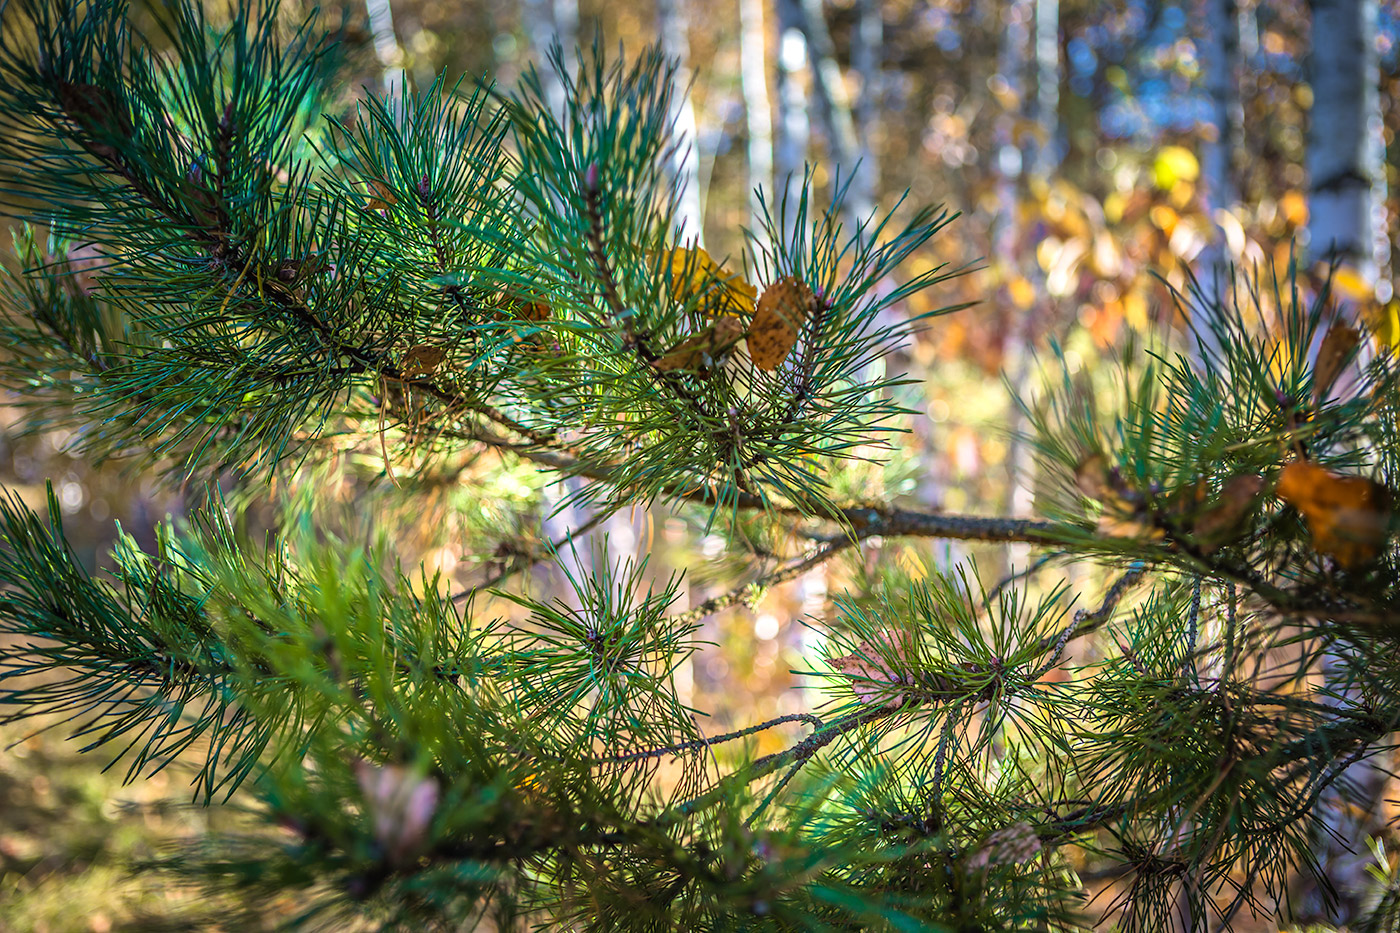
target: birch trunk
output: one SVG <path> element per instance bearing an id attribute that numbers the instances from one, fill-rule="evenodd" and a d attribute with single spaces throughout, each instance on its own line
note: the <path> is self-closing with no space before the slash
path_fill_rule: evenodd
<path id="1" fill-rule="evenodd" d="M 1366 281 L 1374 284 L 1379 267 L 1373 218 L 1376 164 L 1372 126 L 1380 123 L 1378 58 L 1375 43 L 1377 12 L 1375 0 L 1312 0 L 1311 85 L 1314 93 L 1307 158 L 1309 181 L 1309 257 L 1314 261 L 1353 265 Z M 1378 816 L 1388 777 L 1379 761 L 1368 760 L 1352 764 L 1318 802 L 1315 852 L 1321 870 L 1336 891 L 1336 900 L 1330 903 L 1320 890 L 1310 890 L 1303 899 L 1303 919 L 1320 920 L 1343 927 L 1363 918 L 1365 897 L 1373 885 L 1366 868 L 1373 862 L 1366 839 L 1381 829 L 1385 817 Z M 1336 681 L 1344 675 L 1344 662 L 1329 653 L 1322 658 L 1324 676 L 1340 693 L 1355 695 L 1359 688 Z"/>
<path id="2" fill-rule="evenodd" d="M 1368 165 L 1369 119 L 1379 116 L 1378 63 L 1374 40 L 1377 13 L 1375 0 L 1311 0 L 1312 23 L 1311 82 L 1313 100 L 1307 157 L 1309 184 L 1309 256 L 1315 261 L 1325 261 L 1335 255 L 1337 261 L 1353 264 L 1372 282 L 1377 271 L 1371 220 L 1372 165 Z"/>
<path id="3" fill-rule="evenodd" d="M 662 48 L 666 56 L 676 62 L 671 117 L 674 142 L 670 171 L 675 185 L 677 201 L 676 220 L 680 241 L 704 245 L 699 178 L 699 163 L 697 125 L 689 93 L 691 78 L 688 31 L 688 19 L 683 0 L 656 0 L 657 25 Z"/>
<path id="4" fill-rule="evenodd" d="M 761 240 L 763 214 L 759 192 L 760 188 L 766 197 L 771 198 L 774 190 L 774 163 L 773 118 L 768 94 L 767 53 L 767 37 L 765 27 L 764 0 L 739 0 L 741 32 L 741 85 L 745 108 L 747 131 L 747 152 L 750 228 L 760 240 L 754 244 L 759 254 L 769 245 Z"/>
<path id="5" fill-rule="evenodd" d="M 857 139 L 851 104 L 825 19 L 821 0 L 802 0 L 800 11 L 802 27 L 807 37 L 814 89 L 834 171 L 841 184 L 847 185 L 843 212 L 845 221 L 852 230 L 871 215 L 874 202 L 873 193 L 864 174 L 856 175 L 860 146 Z"/>
<path id="6" fill-rule="evenodd" d="M 391 112 L 396 112 L 405 85 L 404 56 L 397 39 L 390 0 L 366 0 L 366 12 L 377 58 L 382 68 L 382 90 Z"/>
<path id="7" fill-rule="evenodd" d="M 1225 219 L 1220 213 L 1234 210 L 1240 200 L 1233 155 L 1238 151 L 1243 119 L 1240 97 L 1239 70 L 1240 40 L 1238 9 L 1234 0 L 1204 0 L 1204 32 L 1199 38 L 1209 104 L 1207 121 L 1211 134 L 1202 145 L 1199 195 L 1202 212 L 1212 220 L 1208 241 L 1198 258 L 1196 270 L 1200 282 L 1204 305 L 1213 306 L 1219 299 L 1221 286 L 1229 272 L 1230 256 L 1223 232 Z M 1197 326 L 1187 349 L 1199 366 L 1206 366 L 1220 354 L 1210 328 Z"/>
<path id="8" fill-rule="evenodd" d="M 790 239 L 803 182 L 810 134 L 807 94 L 804 81 L 808 55 L 807 41 L 802 26 L 802 12 L 798 0 L 777 0 L 779 46 L 777 81 L 779 115 L 774 155 L 777 191 L 775 211 L 786 205 L 783 218 L 783 234 Z"/>
<path id="9" fill-rule="evenodd" d="M 578 9 L 576 0 L 523 0 L 521 11 L 522 22 L 530 38 L 538 65 L 543 95 L 551 110 L 556 116 L 563 115 L 565 95 L 563 84 L 548 61 L 550 50 L 556 43 L 560 46 L 565 64 L 575 60 L 578 41 Z"/>

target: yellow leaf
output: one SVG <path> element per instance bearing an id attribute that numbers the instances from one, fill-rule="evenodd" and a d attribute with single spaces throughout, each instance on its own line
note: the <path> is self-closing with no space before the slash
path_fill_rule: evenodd
<path id="1" fill-rule="evenodd" d="M 1158 188 L 1164 191 L 1170 190 L 1180 181 L 1193 182 L 1199 177 L 1200 167 L 1196 156 L 1189 150 L 1180 146 L 1166 146 L 1159 152 L 1153 164 L 1153 179 Z"/>
<path id="2" fill-rule="evenodd" d="M 702 247 L 677 247 L 670 252 L 671 292 L 674 300 L 685 303 L 698 295 L 703 296 L 699 309 L 710 316 L 731 315 L 748 315 L 753 313 L 757 294 L 756 289 L 741 277 L 716 263 Z"/>
<path id="3" fill-rule="evenodd" d="M 1341 296 L 1356 301 L 1364 301 L 1374 297 L 1374 290 L 1372 286 L 1360 272 L 1351 266 L 1344 266 L 1336 270 L 1332 279 L 1332 285 L 1335 291 Z"/>
<path id="4" fill-rule="evenodd" d="M 1313 371 L 1313 388 L 1316 399 L 1321 402 L 1326 399 L 1346 363 L 1351 359 L 1353 351 L 1360 341 L 1360 333 L 1344 322 L 1337 321 L 1328 331 L 1321 344 Z"/>
<path id="5" fill-rule="evenodd" d="M 1149 212 L 1150 221 L 1170 237 L 1180 219 L 1176 211 L 1165 205 L 1154 205 Z"/>
<path id="6" fill-rule="evenodd" d="M 1279 200 L 1279 207 L 1288 223 L 1295 228 L 1300 228 L 1306 225 L 1309 216 L 1306 198 L 1300 191 L 1287 191 Z"/>
<path id="7" fill-rule="evenodd" d="M 1370 303 L 1365 313 L 1370 330 L 1379 349 L 1389 348 L 1393 350 L 1400 350 L 1400 299 L 1393 299 L 1386 304 Z"/>
<path id="8" fill-rule="evenodd" d="M 1014 305 L 1019 309 L 1028 309 L 1033 305 L 1035 297 L 1035 289 L 1031 282 L 1023 276 L 1015 276 L 1007 285 L 1009 297 Z"/>

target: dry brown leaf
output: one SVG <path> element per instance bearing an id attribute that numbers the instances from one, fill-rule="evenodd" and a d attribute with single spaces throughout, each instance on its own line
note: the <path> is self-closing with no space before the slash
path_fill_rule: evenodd
<path id="1" fill-rule="evenodd" d="M 1340 566 L 1350 569 L 1360 568 L 1377 557 L 1387 537 L 1391 518 L 1389 490 L 1368 478 L 1334 473 L 1313 463 L 1295 461 L 1283 467 L 1274 490 L 1279 498 L 1299 511 L 1308 526 L 1314 548 L 1319 552 L 1334 557 Z"/>
<path id="2" fill-rule="evenodd" d="M 1110 469 L 1105 455 L 1094 453 L 1084 457 L 1076 467 L 1074 476 L 1076 487 L 1087 497 L 1100 503 L 1101 509 L 1096 529 L 1105 536 L 1154 540 L 1164 537 L 1165 531 L 1155 524 L 1147 502 L 1142 494 L 1128 485 L 1116 469 Z"/>
<path id="3" fill-rule="evenodd" d="M 1220 492 L 1209 508 L 1199 514 L 1194 522 L 1193 533 L 1198 540 L 1201 552 L 1208 555 L 1224 545 L 1239 538 L 1250 527 L 1244 522 L 1253 509 L 1264 486 L 1264 478 L 1257 474 L 1246 473 L 1236 475 L 1227 480 Z"/>
<path id="4" fill-rule="evenodd" d="M 371 178 L 366 183 L 371 196 L 366 205 L 367 210 L 386 210 L 397 203 L 397 198 L 390 186 L 382 180 L 377 178 Z"/>
<path id="5" fill-rule="evenodd" d="M 1003 864 L 1022 864 L 1032 859 L 1042 851 L 1043 845 L 1034 827 L 1026 822 L 1019 822 L 990 833 L 969 858 L 967 864 L 969 868 L 977 870 Z"/>
<path id="6" fill-rule="evenodd" d="M 1360 334 L 1356 329 L 1345 323 L 1337 321 L 1328 331 L 1321 344 L 1313 371 L 1313 389 L 1316 400 L 1320 403 L 1327 398 L 1338 377 L 1360 341 Z"/>
<path id="7" fill-rule="evenodd" d="M 424 344 L 415 346 L 408 350 L 404 357 L 402 369 L 404 378 L 411 379 L 432 375 L 443 361 L 446 355 L 446 348 L 436 345 Z"/>
<path id="8" fill-rule="evenodd" d="M 664 372 L 683 370 L 695 371 L 707 369 L 732 349 L 744 336 L 744 326 L 738 319 L 726 317 L 719 319 L 712 325 L 680 342 L 652 364 L 658 370 Z"/>
<path id="9" fill-rule="evenodd" d="M 515 289 L 506 289 L 497 295 L 494 301 L 495 319 L 499 321 L 519 321 L 528 324 L 538 324 L 550 319 L 552 315 L 551 306 L 541 298 L 525 294 Z M 525 333 L 516 332 L 512 344 L 531 352 L 545 349 L 547 345 L 546 336 L 541 330 Z"/>
<path id="10" fill-rule="evenodd" d="M 913 661 L 913 647 L 907 635 L 884 629 L 877 634 L 876 640 L 861 642 L 854 653 L 828 659 L 828 663 L 836 670 L 850 677 L 857 700 L 864 705 L 879 705 L 892 710 L 899 708 L 907 698 L 897 689 L 905 686 L 905 681 L 885 662 L 885 657 L 892 654 L 899 659 Z"/>
<path id="11" fill-rule="evenodd" d="M 1076 487 L 1087 497 L 1096 501 L 1100 501 L 1108 486 L 1109 474 L 1106 457 L 1099 453 L 1093 453 L 1082 458 L 1076 467 L 1074 475 Z"/>
<path id="12" fill-rule="evenodd" d="M 749 352 L 755 366 L 762 370 L 773 371 L 786 359 L 794 346 L 816 300 L 814 293 L 806 283 L 793 276 L 786 276 L 768 286 L 758 301 L 757 310 L 749 329 L 747 341 Z"/>

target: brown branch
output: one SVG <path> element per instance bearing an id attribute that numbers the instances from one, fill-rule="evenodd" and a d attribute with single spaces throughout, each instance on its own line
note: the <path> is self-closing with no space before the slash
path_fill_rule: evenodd
<path id="1" fill-rule="evenodd" d="M 674 621 L 683 624 L 694 623 L 713 613 L 740 603 L 748 605 L 766 588 L 783 584 L 800 576 L 812 568 L 824 563 L 837 553 L 857 543 L 858 539 L 847 537 L 837 540 L 809 554 L 791 561 L 779 569 L 752 582 L 707 600 L 689 610 L 674 617 Z"/>
<path id="2" fill-rule="evenodd" d="M 1080 609 L 1076 611 L 1069 626 L 1056 636 L 1045 636 L 1040 640 L 1039 650 L 1051 650 L 1051 655 L 1031 677 L 1031 682 L 1037 681 L 1057 663 L 1069 641 L 1073 638 L 1082 637 L 1098 630 L 1109 620 L 1127 589 L 1137 583 L 1146 572 L 1146 564 L 1137 560 L 1110 588 L 1101 605 L 1095 610 Z"/>
<path id="3" fill-rule="evenodd" d="M 593 530 L 608 517 L 609 513 L 601 511 L 594 515 L 586 522 L 576 528 L 570 530 L 560 538 L 550 543 L 546 554 L 539 554 L 537 550 L 525 556 L 529 559 L 511 561 L 499 571 L 480 583 L 451 597 L 450 601 L 454 603 L 472 598 L 479 592 L 493 588 L 509 577 L 526 569 L 533 567 L 543 560 L 547 554 L 556 553 L 580 537 Z"/>

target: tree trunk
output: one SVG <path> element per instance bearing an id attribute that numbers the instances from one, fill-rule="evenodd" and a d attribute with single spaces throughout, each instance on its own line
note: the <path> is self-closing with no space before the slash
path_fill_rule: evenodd
<path id="1" fill-rule="evenodd" d="M 691 74 L 689 62 L 688 18 L 684 5 L 685 0 L 656 0 L 657 25 L 663 53 L 677 64 L 674 80 L 671 117 L 675 149 L 672 156 L 670 169 L 677 193 L 677 209 L 676 220 L 681 241 L 704 245 L 699 178 L 699 165 L 697 125 L 689 93 Z"/>
<path id="2" fill-rule="evenodd" d="M 1374 0 L 1310 0 L 1313 21 L 1310 72 L 1313 101 L 1307 158 L 1309 182 L 1309 256 L 1315 261 L 1335 260 L 1355 265 L 1365 278 L 1373 281 L 1376 271 L 1371 215 L 1372 166 L 1368 164 L 1368 120 L 1379 113 L 1378 63 L 1374 40 L 1377 12 Z"/>
<path id="3" fill-rule="evenodd" d="M 394 27 L 391 0 L 366 0 L 366 11 L 376 55 L 382 67 L 382 91 L 391 112 L 396 112 L 405 83 L 404 58 Z"/>
<path id="4" fill-rule="evenodd" d="M 810 134 L 807 94 L 803 81 L 808 59 L 807 41 L 802 26 L 803 18 L 799 0 L 777 0 L 779 46 L 777 81 L 779 112 L 775 150 L 775 165 L 777 189 L 775 211 L 785 208 L 782 227 L 785 238 L 790 238 L 803 182 Z"/>
<path id="5" fill-rule="evenodd" d="M 760 240 L 754 244 L 759 252 L 768 245 L 762 238 L 762 212 L 759 189 L 770 199 L 774 190 L 774 154 L 772 113 L 768 94 L 767 73 L 766 35 L 764 17 L 764 0 L 739 0 L 741 32 L 741 84 L 745 107 L 747 131 L 747 152 L 750 228 Z"/>
<path id="6" fill-rule="evenodd" d="M 1023 70 L 1029 58 L 1030 26 L 1033 16 L 1033 0 L 1016 0 L 1005 5 L 997 68 L 1003 108 L 995 123 L 995 185 L 997 213 L 993 237 L 994 263 L 1001 267 L 1003 287 L 998 299 L 1010 307 L 1010 294 L 1005 284 L 1023 275 L 1017 216 L 1026 157 L 1016 137 L 1015 126 L 1019 109 L 1027 97 Z M 1033 319 L 1035 304 L 1029 309 L 1014 308 L 1003 347 L 1003 368 L 1018 398 L 1028 398 L 1032 365 Z M 1012 405 L 1008 417 L 1013 438 L 1006 458 L 1012 492 L 1011 514 L 1029 514 L 1033 499 L 1029 447 L 1019 440 L 1027 425 L 1018 405 Z M 1010 553 L 1013 561 L 1026 558 L 1028 554 Z M 1037 305 L 1043 298 L 1043 290 L 1037 289 Z"/>
<path id="7" fill-rule="evenodd" d="M 1313 94 L 1307 161 L 1309 177 L 1309 257 L 1314 261 L 1353 265 L 1366 281 L 1374 284 L 1378 270 L 1372 199 L 1376 165 L 1371 120 L 1380 125 L 1378 61 L 1375 44 L 1377 12 L 1374 0 L 1312 0 L 1313 29 L 1310 65 Z M 1318 802 L 1315 852 L 1321 871 L 1336 889 L 1336 901 L 1330 905 L 1318 889 L 1305 892 L 1300 920 L 1318 920 L 1344 927 L 1363 917 L 1365 895 L 1374 883 L 1366 869 L 1373 861 L 1366 839 L 1381 829 L 1383 818 L 1376 818 L 1388 778 L 1379 761 L 1369 760 L 1352 764 Z M 1358 690 L 1335 684 L 1345 663 L 1331 655 L 1323 655 L 1324 676 L 1345 695 L 1356 696 Z"/>
<path id="8" fill-rule="evenodd" d="M 821 0 L 802 0 L 800 11 L 801 20 L 808 42 L 814 89 L 836 179 L 847 186 L 843 213 L 845 221 L 852 231 L 872 213 L 874 200 L 866 173 L 856 173 L 860 147 L 858 142 L 849 98 L 826 23 Z"/>
<path id="9" fill-rule="evenodd" d="M 578 41 L 578 13 L 577 0 L 524 0 L 521 7 L 521 17 L 534 49 L 544 98 L 554 115 L 561 116 L 565 105 L 564 85 L 548 61 L 551 48 L 556 44 L 561 48 L 563 61 L 567 64 L 575 60 Z"/>
<path id="10" fill-rule="evenodd" d="M 1059 90 L 1061 75 L 1059 31 L 1059 0 L 1036 0 L 1035 6 L 1036 120 L 1043 133 L 1043 138 L 1034 144 L 1031 170 L 1043 179 L 1051 176 L 1058 166 L 1059 152 Z"/>
<path id="11" fill-rule="evenodd" d="M 1201 146 L 1200 207 L 1206 217 L 1212 220 L 1208 241 L 1197 260 L 1196 271 L 1202 291 L 1202 303 L 1210 308 L 1217 302 L 1231 262 L 1223 230 L 1221 212 L 1234 210 L 1240 199 L 1234 164 L 1243 120 L 1239 82 L 1240 38 L 1238 12 L 1235 0 L 1204 0 L 1203 20 L 1204 30 L 1199 39 L 1209 103 L 1208 122 L 1210 135 Z M 1199 367 L 1205 367 L 1221 353 L 1210 330 L 1202 320 L 1195 328 L 1186 348 Z"/>

